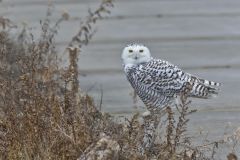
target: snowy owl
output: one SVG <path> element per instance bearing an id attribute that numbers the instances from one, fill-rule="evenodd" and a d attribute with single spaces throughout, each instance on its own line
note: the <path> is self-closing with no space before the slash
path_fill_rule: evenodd
<path id="1" fill-rule="evenodd" d="M 217 87 L 221 84 L 215 82 L 202 79 L 185 72 L 176 66 L 166 61 L 159 59 L 154 59 L 151 55 L 149 50 L 146 46 L 139 44 L 131 44 L 123 49 L 122 56 L 123 64 L 125 73 L 127 78 L 131 85 L 134 89 L 137 94 L 147 107 L 162 107 L 168 104 L 183 92 L 187 92 L 187 96 L 191 97 L 204 98 L 209 98 L 218 94 L 218 89 Z"/>

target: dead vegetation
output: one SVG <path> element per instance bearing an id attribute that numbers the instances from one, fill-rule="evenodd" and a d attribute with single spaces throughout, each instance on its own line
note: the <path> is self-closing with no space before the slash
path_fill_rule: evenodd
<path id="1" fill-rule="evenodd" d="M 191 142 L 191 138 L 186 135 L 187 125 L 189 120 L 188 115 L 196 112 L 189 109 L 189 103 L 183 95 L 181 99 L 181 104 L 177 107 L 177 113 L 173 112 L 172 107 L 166 107 L 166 111 L 153 110 L 141 117 L 139 113 L 134 115 L 123 124 L 116 123 L 111 115 L 105 113 L 101 113 L 95 106 L 92 98 L 81 91 L 78 79 L 78 69 L 77 62 L 82 45 L 87 45 L 95 32 L 93 25 L 104 16 L 102 14 L 110 14 L 109 10 L 113 5 L 111 0 L 104 0 L 96 11 L 89 11 L 89 15 L 83 23 L 77 34 L 73 36 L 72 40 L 67 47 L 69 55 L 69 67 L 61 70 L 56 50 L 55 37 L 57 34 L 58 25 L 64 20 L 68 19 L 69 15 L 65 12 L 62 16 L 56 23 L 52 25 L 49 19 L 51 7 L 48 10 L 47 15 L 45 20 L 41 22 L 41 38 L 36 38 L 24 28 L 18 36 L 18 39 L 11 38 L 9 31 L 12 26 L 11 20 L 1 17 L 0 21 L 1 28 L 0 37 L 0 99 L 0 155 L 1 159 L 68 159 L 91 160 L 99 159 L 104 160 L 115 159 L 128 160 L 145 160 L 150 159 L 171 160 L 195 160 L 214 159 L 215 151 L 220 143 L 225 141 L 213 142 L 199 146 L 194 146 Z M 222 159 L 237 160 L 234 148 L 239 144 L 240 138 L 239 129 L 232 135 L 226 136 L 226 139 L 231 139 L 233 143 L 233 150 Z M 206 148 L 210 149 L 210 154 L 206 154 Z"/>

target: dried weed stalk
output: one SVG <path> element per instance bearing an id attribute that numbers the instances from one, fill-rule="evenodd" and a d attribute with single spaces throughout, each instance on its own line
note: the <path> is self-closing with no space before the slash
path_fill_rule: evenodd
<path id="1" fill-rule="evenodd" d="M 95 32 L 94 28 L 93 30 L 93 25 L 99 20 L 103 19 L 103 15 L 106 14 L 110 14 L 110 12 L 109 8 L 112 8 L 113 6 L 112 0 L 103 0 L 99 7 L 99 8 L 92 12 L 91 10 L 88 11 L 89 15 L 84 22 L 82 22 L 79 32 L 74 36 L 69 44 L 69 47 L 73 47 L 80 48 L 83 46 L 81 45 L 87 45 Z"/>

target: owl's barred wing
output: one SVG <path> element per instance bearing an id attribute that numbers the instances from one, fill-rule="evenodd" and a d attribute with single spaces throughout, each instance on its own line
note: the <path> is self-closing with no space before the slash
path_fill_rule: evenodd
<path id="1" fill-rule="evenodd" d="M 200 98 L 208 98 L 216 95 L 219 91 L 215 88 L 221 84 L 214 82 L 198 78 L 190 74 L 184 72 L 176 66 L 166 61 L 158 60 L 159 59 L 154 59 L 150 61 L 150 62 L 133 67 L 126 71 L 127 77 L 131 84 L 134 89 L 138 95 L 147 106 L 161 107 L 171 101 L 175 96 L 182 92 L 185 92 L 185 90 L 191 90 L 188 92 L 188 96 Z"/>
<path id="2" fill-rule="evenodd" d="M 188 96 L 199 98 L 208 98 L 215 97 L 218 93 L 219 89 L 217 88 L 222 85 L 219 83 L 214 82 L 199 78 L 190 74 L 186 73 L 180 69 L 176 66 L 166 61 L 155 59 L 146 65 L 146 69 L 151 67 L 150 71 L 152 68 L 156 68 L 160 73 L 163 73 L 161 75 L 157 75 L 158 82 L 161 83 L 161 81 L 168 81 L 166 82 L 168 83 L 163 85 L 170 89 L 177 94 L 181 92 L 186 92 L 183 90 L 187 90 L 190 89 L 190 91 L 188 94 Z M 148 71 L 147 73 L 151 75 L 153 77 L 156 75 L 152 74 L 154 75 L 151 74 L 155 72 Z"/>
<path id="3" fill-rule="evenodd" d="M 149 80 L 150 78 L 152 83 L 151 88 L 157 91 L 161 91 L 166 94 L 164 95 L 172 96 L 176 93 L 179 92 L 187 81 L 186 77 L 187 75 L 180 69 L 176 66 L 169 63 L 165 61 L 159 60 L 154 60 L 144 65 L 140 66 L 137 70 L 147 75 Z"/>
<path id="4" fill-rule="evenodd" d="M 153 60 L 148 63 L 134 67 L 127 72 L 127 75 L 128 79 L 135 90 L 144 103 L 149 106 L 161 107 L 166 104 L 174 98 L 174 95 L 180 92 L 185 85 L 186 87 L 186 82 L 182 80 L 179 78 L 181 74 L 185 74 L 182 71 L 175 66 L 164 61 L 158 60 Z"/>
<path id="5" fill-rule="evenodd" d="M 139 72 L 134 72 L 136 71 L 131 70 L 131 72 L 127 72 L 127 77 L 130 83 L 134 89 L 137 94 L 141 99 L 144 103 L 145 105 L 151 107 L 151 106 L 158 107 L 163 107 L 161 106 L 169 102 L 170 98 L 163 93 L 163 92 L 159 90 L 159 91 L 154 90 L 151 86 L 152 82 L 151 82 L 148 80 L 144 82 L 140 80 L 143 79 L 145 79 L 145 75 L 143 74 L 139 74 Z"/>

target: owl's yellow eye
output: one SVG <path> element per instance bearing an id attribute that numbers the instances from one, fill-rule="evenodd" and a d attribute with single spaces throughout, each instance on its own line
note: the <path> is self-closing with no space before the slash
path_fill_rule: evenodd
<path id="1" fill-rule="evenodd" d="M 142 53 L 143 51 L 143 49 L 140 49 L 139 52 Z"/>
<path id="2" fill-rule="evenodd" d="M 130 53 L 132 53 L 134 51 L 130 49 L 129 52 Z"/>

